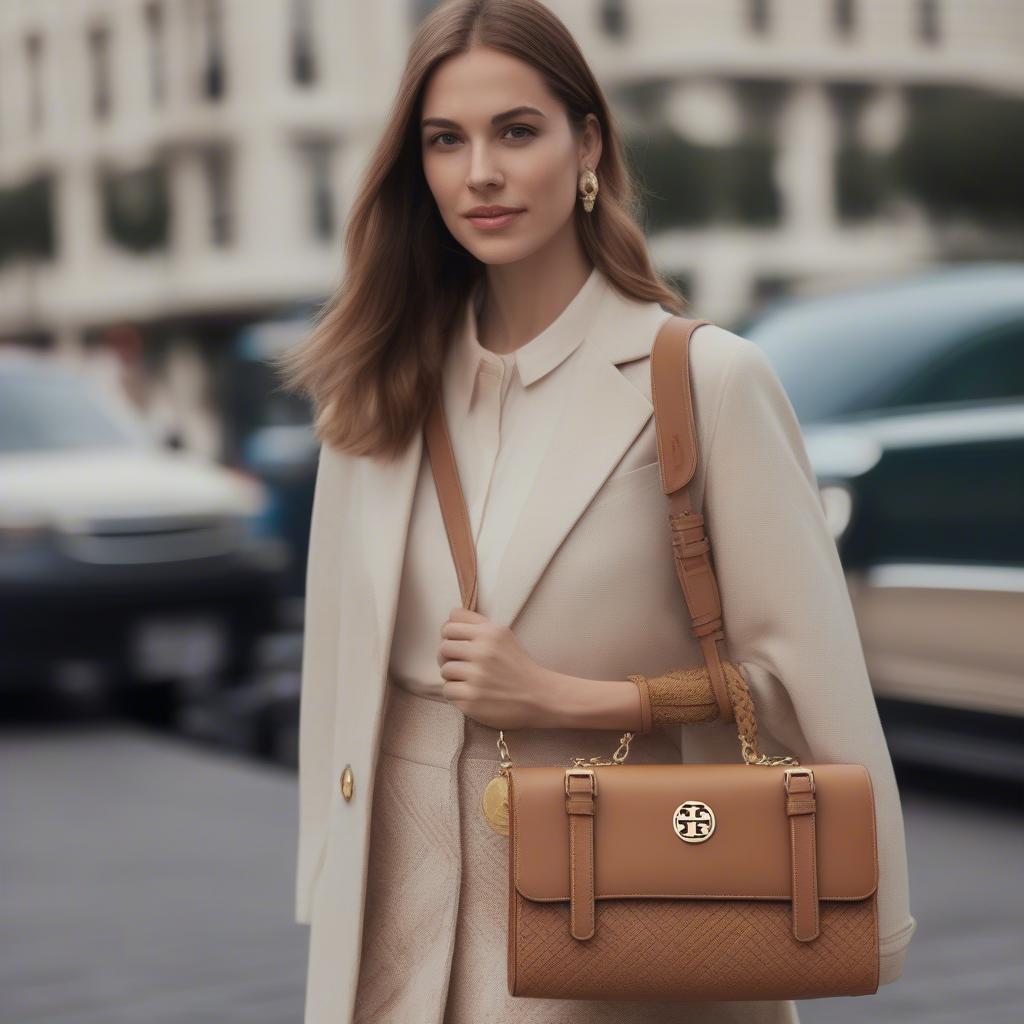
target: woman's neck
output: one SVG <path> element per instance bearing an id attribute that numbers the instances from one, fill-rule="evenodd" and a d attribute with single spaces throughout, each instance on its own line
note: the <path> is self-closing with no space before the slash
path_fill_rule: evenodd
<path id="1" fill-rule="evenodd" d="M 513 265 L 489 268 L 477 313 L 477 339 L 483 347 L 497 354 L 508 354 L 530 341 L 558 318 L 586 282 L 594 268 L 581 254 L 580 260 L 560 264 L 554 271 L 544 267 L 537 269 Z"/>

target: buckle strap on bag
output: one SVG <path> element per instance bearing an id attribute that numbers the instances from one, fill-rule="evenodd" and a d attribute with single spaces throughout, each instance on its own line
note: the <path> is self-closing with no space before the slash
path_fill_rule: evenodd
<path id="1" fill-rule="evenodd" d="M 790 821 L 792 877 L 792 906 L 793 934 L 798 941 L 811 941 L 819 936 L 819 911 L 815 827 L 816 799 L 813 771 L 808 767 L 785 768 L 786 811 Z"/>
<path id="2" fill-rule="evenodd" d="M 570 909 L 570 932 L 573 938 L 583 940 L 592 938 L 595 933 L 594 819 L 596 792 L 596 775 L 591 768 L 567 768 L 565 772 L 566 810 L 569 817 Z"/>
<path id="3" fill-rule="evenodd" d="M 692 335 L 698 327 L 712 322 L 705 319 L 683 320 L 672 318 L 660 329 L 651 352 L 651 383 L 662 489 L 668 498 L 670 527 L 676 571 L 692 622 L 692 633 L 699 642 L 708 670 L 722 722 L 736 721 L 733 704 L 725 676 L 719 642 L 725 640 L 719 590 L 710 552 L 710 540 L 704 531 L 704 515 L 693 508 L 688 487 L 698 465 L 698 445 L 690 381 L 689 346 Z"/>

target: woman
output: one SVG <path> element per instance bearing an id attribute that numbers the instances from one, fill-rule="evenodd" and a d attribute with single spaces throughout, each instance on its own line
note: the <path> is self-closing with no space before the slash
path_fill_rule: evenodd
<path id="1" fill-rule="evenodd" d="M 565 26 L 535 0 L 477 0 L 441 6 L 419 28 L 393 110 L 350 216 L 346 279 L 309 340 L 285 365 L 291 383 L 313 397 L 321 449 L 309 554 L 300 734 L 300 814 L 295 916 L 310 925 L 306 1024 L 362 1022 L 797 1021 L 792 1001 L 656 1004 L 514 998 L 505 988 L 507 838 L 492 831 L 479 812 L 480 793 L 497 768 L 496 728 L 504 728 L 514 764 L 565 764 L 569 756 L 611 753 L 623 731 L 640 728 L 638 690 L 628 675 L 702 664 L 668 546 L 650 395 L 650 349 L 659 328 L 683 303 L 656 275 L 632 212 L 633 190 L 605 99 Z M 806 760 L 861 762 L 871 770 L 879 819 L 881 984 L 896 980 L 912 932 L 901 809 L 843 575 L 792 407 L 766 358 L 751 341 L 707 324 L 693 334 L 689 360 L 701 461 L 689 492 L 709 518 L 731 659 L 742 666 L 757 706 L 764 750 Z M 424 415 L 440 387 L 478 556 L 478 611 L 464 610 L 423 439 Z M 695 728 L 663 724 L 633 742 L 629 762 L 740 761 L 734 725 L 712 721 Z M 518 212 L 490 220 L 472 215 L 495 204 Z"/>

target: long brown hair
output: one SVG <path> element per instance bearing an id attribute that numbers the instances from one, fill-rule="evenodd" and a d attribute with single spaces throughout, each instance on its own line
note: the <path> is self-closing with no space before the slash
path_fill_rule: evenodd
<path id="1" fill-rule="evenodd" d="M 435 9 L 420 25 L 409 48 L 406 66 L 389 116 L 351 208 L 345 240 L 346 273 L 336 291 L 318 313 L 310 336 L 275 361 L 287 389 L 305 393 L 313 403 L 315 433 L 320 441 L 357 455 L 398 455 L 415 436 L 439 387 L 446 349 L 465 299 L 487 269 L 449 233 L 437 209 L 423 172 L 418 125 L 426 81 L 439 62 L 482 44 L 533 66 L 565 106 L 573 132 L 581 134 L 587 113 L 596 114 L 604 142 L 597 172 L 601 191 L 589 215 L 578 202 L 574 215 L 585 253 L 621 294 L 642 301 L 656 301 L 671 313 L 682 313 L 686 299 L 655 271 L 637 218 L 637 186 L 627 166 L 619 135 L 603 94 L 569 30 L 540 0 L 454 0 Z"/>

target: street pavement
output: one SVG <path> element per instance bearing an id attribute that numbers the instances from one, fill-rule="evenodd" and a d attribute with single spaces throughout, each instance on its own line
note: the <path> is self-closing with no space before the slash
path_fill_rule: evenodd
<path id="1" fill-rule="evenodd" d="M 6 1024 L 282 1024 L 301 1021 L 308 928 L 293 921 L 292 902 L 296 806 L 294 773 L 228 756 L 166 736 L 108 722 L 94 726 L 11 732 L 0 737 L 0 1019 Z"/>
<path id="2" fill-rule="evenodd" d="M 10 729 L 0 733 L 0 1019 L 6 1024 L 300 1024 L 308 930 L 291 919 L 297 805 L 294 772 L 116 721 L 95 723 Z M 985 784 L 923 786 L 902 784 L 911 866 L 911 903 L 918 925 L 902 980 L 871 997 L 802 1001 L 798 1006 L 803 1024 L 859 1022 L 1018 1024 L 1024 1017 L 1024 822 L 1017 806 L 1005 798 L 982 800 Z"/>
<path id="3" fill-rule="evenodd" d="M 947 778 L 899 773 L 910 869 L 910 905 L 918 926 L 910 946 L 902 978 L 869 997 L 804 1001 L 799 1004 L 801 1024 L 852 1024 L 856 1022 L 926 1022 L 930 1024 L 1020 1024 L 1024 1019 L 1024 823 L 1018 790 L 951 775 Z"/>

